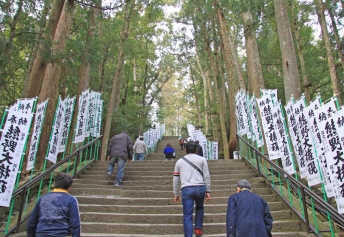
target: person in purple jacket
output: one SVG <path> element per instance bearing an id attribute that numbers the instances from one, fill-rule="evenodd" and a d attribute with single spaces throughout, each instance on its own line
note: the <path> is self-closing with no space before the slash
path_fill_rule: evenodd
<path id="1" fill-rule="evenodd" d="M 27 229 L 27 237 L 59 237 L 63 236 L 80 237 L 80 217 L 79 213 L 78 202 L 76 198 L 68 193 L 73 183 L 73 180 L 71 175 L 64 173 L 60 173 L 56 175 L 54 182 L 56 183 L 54 189 L 49 193 L 42 196 L 36 204 L 29 218 Z"/>

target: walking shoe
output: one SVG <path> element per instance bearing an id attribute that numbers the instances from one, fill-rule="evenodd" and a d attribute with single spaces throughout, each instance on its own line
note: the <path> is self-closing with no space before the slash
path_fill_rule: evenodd
<path id="1" fill-rule="evenodd" d="M 117 182 L 116 181 L 115 186 L 122 186 L 122 184 L 121 184 Z"/>
<path id="2" fill-rule="evenodd" d="M 111 172 L 107 172 L 106 176 L 111 176 Z"/>
<path id="3" fill-rule="evenodd" d="M 202 229 L 195 229 L 195 233 L 196 237 L 202 237 L 203 235 Z"/>

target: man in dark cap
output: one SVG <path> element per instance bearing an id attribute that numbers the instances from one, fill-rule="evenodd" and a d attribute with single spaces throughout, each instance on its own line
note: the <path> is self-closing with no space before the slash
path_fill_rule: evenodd
<path id="1" fill-rule="evenodd" d="M 241 180 L 237 183 L 236 190 L 237 193 L 230 196 L 228 200 L 226 220 L 226 227 L 227 237 L 272 237 L 271 232 L 273 219 L 272 218 L 267 202 L 259 196 L 251 192 L 251 187 L 250 183 L 246 180 Z"/>

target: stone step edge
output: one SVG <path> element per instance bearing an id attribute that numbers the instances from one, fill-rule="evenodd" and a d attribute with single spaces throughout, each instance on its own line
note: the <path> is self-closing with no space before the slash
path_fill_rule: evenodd
<path id="1" fill-rule="evenodd" d="M 81 221 L 81 226 L 84 225 L 96 225 L 98 224 L 103 225 L 120 226 L 126 225 L 129 226 L 146 226 L 144 227 L 151 226 L 167 226 L 165 227 L 174 226 L 180 226 L 182 225 L 182 221 L 180 224 L 156 224 L 132 223 L 113 223 L 95 222 L 85 222 Z M 280 220 L 272 222 L 274 223 L 289 223 L 298 222 L 299 224 L 299 220 L 295 219 L 296 220 L 293 219 L 289 220 Z M 214 222 L 210 223 L 204 223 L 203 226 L 205 226 L 204 230 L 205 228 L 206 230 L 206 226 L 221 225 L 226 225 L 226 223 L 222 222 L 218 223 Z"/>
<path id="2" fill-rule="evenodd" d="M 81 233 L 81 237 L 85 236 L 85 237 L 89 236 L 94 237 L 94 236 L 101 237 L 179 237 L 182 235 L 157 235 L 151 234 L 147 235 L 143 234 L 113 234 L 89 233 Z M 272 232 L 272 236 L 275 236 L 291 234 L 303 234 L 305 233 L 298 231 L 300 232 Z M 224 234 L 208 234 L 205 236 L 210 237 L 226 237 L 226 233 L 222 233 Z"/>
<path id="3" fill-rule="evenodd" d="M 172 193 L 171 198 L 142 198 L 140 197 L 136 198 L 124 197 L 113 195 L 86 195 L 88 196 L 80 195 L 73 195 L 74 197 L 79 198 L 100 198 L 105 199 L 103 198 L 114 199 L 122 199 L 129 200 L 127 199 L 136 200 L 155 200 L 153 199 L 159 200 L 163 200 L 161 199 L 168 200 L 173 199 L 173 195 Z M 210 199 L 217 199 L 221 198 L 222 199 L 226 197 L 213 197 Z M 275 202 L 267 202 L 270 203 L 280 203 L 283 201 L 277 201 Z M 271 195 L 259 195 L 264 198 L 264 196 L 273 196 Z M 78 204 L 81 205 L 92 205 L 90 204 Z M 204 204 L 207 205 L 213 205 L 211 204 Z M 226 205 L 228 204 L 223 204 Z M 217 205 L 219 205 L 218 203 Z"/>

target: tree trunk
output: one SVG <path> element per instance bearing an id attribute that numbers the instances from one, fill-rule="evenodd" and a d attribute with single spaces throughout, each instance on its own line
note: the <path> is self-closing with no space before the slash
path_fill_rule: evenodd
<path id="1" fill-rule="evenodd" d="M 128 36 L 131 17 L 132 9 L 135 3 L 135 0 L 126 0 L 126 5 L 125 22 L 122 29 L 121 36 L 121 43 L 119 47 L 119 51 L 117 65 L 113 83 L 112 88 L 111 95 L 108 108 L 105 124 L 101 152 L 101 160 L 106 160 L 106 152 L 109 140 L 112 118 L 113 115 L 117 110 L 119 106 L 120 96 L 120 87 L 121 83 L 120 79 L 123 67 L 124 61 L 124 45 L 127 40 Z"/>
<path id="2" fill-rule="evenodd" d="M 190 76 L 192 81 L 194 93 L 196 106 L 197 115 L 198 121 L 198 125 L 201 126 L 202 126 L 201 114 L 200 113 L 199 102 L 197 101 L 199 101 L 197 93 L 196 86 L 193 74 L 191 67 L 190 68 Z"/>
<path id="3" fill-rule="evenodd" d="M 343 49 L 339 35 L 336 22 L 331 7 L 329 7 L 331 3 L 327 0 L 327 10 L 330 16 L 331 20 L 332 27 L 336 42 L 338 54 L 339 55 L 342 67 L 344 70 L 344 62 Z"/>
<path id="4" fill-rule="evenodd" d="M 96 30 L 97 24 L 96 20 L 99 13 L 100 4 L 98 1 L 95 5 L 99 7 L 94 7 L 90 9 L 91 11 L 87 33 L 86 38 L 85 48 L 83 51 L 81 58 L 81 64 L 79 70 L 78 92 L 76 101 L 79 101 L 79 97 L 83 92 L 89 88 L 90 74 L 91 69 L 90 56 L 92 53 L 92 49 L 94 42 L 94 38 Z M 75 132 L 74 129 L 76 126 L 79 108 L 79 103 L 76 103 L 74 109 L 71 126 L 72 130 L 71 131 Z M 68 139 L 68 143 L 67 147 L 70 148 L 72 144 L 72 139 Z M 74 137 L 73 135 L 69 137 Z"/>
<path id="5" fill-rule="evenodd" d="M 306 98 L 306 102 L 309 103 L 311 100 L 310 92 L 309 88 L 313 85 L 311 85 L 307 71 L 302 48 L 301 43 L 301 39 L 299 31 L 299 27 L 298 23 L 297 18 L 294 13 L 295 11 L 292 9 L 292 15 L 294 28 L 296 43 L 297 48 L 300 62 L 303 79 L 304 90 Z M 293 8 L 296 3 L 297 5 L 297 1 L 296 1 L 292 3 L 292 8 Z"/>
<path id="6" fill-rule="evenodd" d="M 205 134 L 209 134 L 209 125 L 210 121 L 209 120 L 209 116 L 208 112 L 209 110 L 208 106 L 209 102 L 208 103 L 209 97 L 209 91 L 207 83 L 208 83 L 207 81 L 209 80 L 208 76 L 208 72 L 205 72 L 202 67 L 199 60 L 198 53 L 195 54 L 197 55 L 195 56 L 199 71 L 203 80 L 203 88 L 204 100 L 204 104 L 205 128 Z M 195 51 L 197 52 L 197 50 Z"/>
<path id="7" fill-rule="evenodd" d="M 336 96 L 340 105 L 342 104 L 341 101 L 340 96 L 337 96 L 340 92 L 340 89 L 339 80 L 336 73 L 335 65 L 333 56 L 332 51 L 332 49 L 326 24 L 326 21 L 324 13 L 325 9 L 324 4 L 323 6 L 322 0 L 318 0 L 318 5 L 317 10 L 319 23 L 321 26 L 323 41 L 324 41 L 327 55 L 329 71 L 330 71 L 331 82 L 332 82 L 333 95 Z"/>
<path id="8" fill-rule="evenodd" d="M 230 121 L 230 139 L 228 145 L 229 156 L 227 158 L 233 158 L 233 152 L 236 148 L 236 134 L 237 128 L 235 110 L 236 107 L 234 97 L 234 93 L 239 89 L 238 80 L 235 79 L 235 70 L 233 67 L 233 60 L 232 56 L 231 49 L 228 36 L 229 34 L 227 27 L 227 23 L 225 19 L 222 11 L 217 3 L 215 3 L 215 8 L 217 17 L 219 24 L 220 37 L 222 42 L 224 54 L 226 73 L 227 78 L 228 82 L 228 92 L 229 98 L 228 98 Z"/>
<path id="9" fill-rule="evenodd" d="M 64 4 L 65 0 L 54 0 L 50 13 L 48 21 L 41 39 L 42 42 L 39 43 L 37 55 L 33 63 L 30 74 L 28 79 L 27 86 L 24 97 L 30 98 L 39 95 L 41 87 L 45 69 L 48 62 L 47 58 L 42 55 L 48 54 L 46 53 L 50 51 L 50 46 L 55 34 L 56 29 L 58 24 Z"/>
<path id="10" fill-rule="evenodd" d="M 40 92 L 38 102 L 40 103 L 49 98 L 49 102 L 47 107 L 46 114 L 43 127 L 42 126 L 41 140 L 38 151 L 36 166 L 41 171 L 45 157 L 53 121 L 56 108 L 56 104 L 58 96 L 58 87 L 60 78 L 61 68 L 60 62 L 48 63 L 44 76 L 43 81 L 42 88 Z M 56 30 L 53 41 L 52 50 L 52 55 L 57 55 L 64 52 L 66 45 L 67 39 L 72 22 L 72 19 L 75 8 L 75 1 L 65 1 L 63 8 Z"/>
<path id="11" fill-rule="evenodd" d="M 285 0 L 274 0 L 274 5 L 278 32 L 282 57 L 283 75 L 284 83 L 285 98 L 288 102 L 291 97 L 298 98 L 301 96 L 301 86 L 300 82 L 297 62 L 294 47 L 288 16 L 287 9 L 285 2 Z"/>
<path id="12" fill-rule="evenodd" d="M 6 83 L 6 73 L 7 67 L 9 63 L 11 60 L 11 55 L 13 47 L 13 42 L 15 37 L 15 33 L 20 16 L 22 14 L 23 0 L 19 0 L 17 6 L 16 14 L 14 15 L 12 23 L 10 23 L 10 30 L 7 42 L 6 41 L 5 47 L 3 52 L 1 52 L 2 56 L 0 58 L 0 94 L 2 91 Z"/>
<path id="13" fill-rule="evenodd" d="M 244 29 L 245 43 L 247 59 L 247 67 L 250 92 L 255 94 L 256 96 L 260 96 L 260 89 L 265 89 L 263 75 L 260 61 L 260 57 L 257 44 L 256 38 L 253 21 L 251 12 L 246 12 L 242 14 L 244 25 Z"/>

